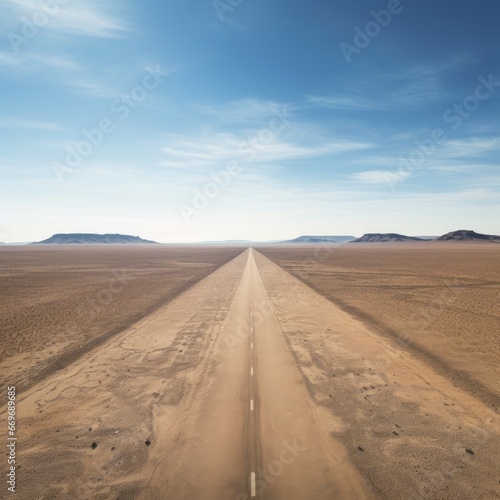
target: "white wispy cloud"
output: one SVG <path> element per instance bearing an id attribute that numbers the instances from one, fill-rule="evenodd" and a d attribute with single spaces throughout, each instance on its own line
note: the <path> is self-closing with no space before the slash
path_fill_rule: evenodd
<path id="1" fill-rule="evenodd" d="M 0 119 L 0 127 L 13 128 L 35 129 L 42 130 L 50 130 L 57 131 L 64 130 L 64 127 L 58 124 L 49 122 L 41 122 L 35 121 L 25 120 L 14 118 L 6 118 L 4 119 Z"/>
<path id="2" fill-rule="evenodd" d="M 400 172 L 396 170 L 371 170 L 369 171 L 358 172 L 350 175 L 349 178 L 353 180 L 362 184 L 383 184 L 394 185 L 395 183 L 402 182 L 412 175 L 411 173 L 407 172 Z"/>
<path id="3" fill-rule="evenodd" d="M 336 109 L 347 110 L 360 110 L 381 109 L 382 107 L 380 103 L 368 100 L 364 98 L 348 96 L 340 96 L 336 97 L 332 96 L 316 96 L 312 95 L 310 96 L 306 96 L 306 102 L 314 106 Z"/>
<path id="4" fill-rule="evenodd" d="M 399 68 L 390 72 L 378 72 L 371 75 L 367 78 L 349 82 L 350 88 L 339 82 L 343 89 L 327 95 L 306 95 L 305 105 L 342 110 L 370 110 L 393 109 L 398 106 L 413 108 L 419 105 L 439 99 L 450 97 L 442 82 L 443 75 L 447 72 L 456 70 L 473 63 L 475 59 L 469 53 L 463 53 L 455 56 L 448 60 L 432 64 L 415 65 L 406 63 Z"/>
<path id="5" fill-rule="evenodd" d="M 162 162 L 163 166 L 186 168 L 199 167 L 207 167 L 227 161 L 232 160 L 250 163 L 262 163 L 303 158 L 309 158 L 362 150 L 370 148 L 371 144 L 361 142 L 342 140 L 332 141 L 314 145 L 303 145 L 285 141 L 271 135 L 266 136 L 270 139 L 263 140 L 264 135 L 260 135 L 258 130 L 255 134 L 244 137 L 229 133 L 221 133 L 193 138 L 170 134 L 165 138 L 168 145 L 162 148 L 167 158 Z"/>
<path id="6" fill-rule="evenodd" d="M 440 147 L 438 151 L 438 156 L 446 158 L 460 158 L 465 157 L 480 156 L 486 153 L 500 150 L 500 137 L 474 137 L 466 139 L 449 140 Z"/>
<path id="7" fill-rule="evenodd" d="M 500 176 L 496 175 L 497 176 L 486 176 L 482 177 L 474 178 L 474 180 L 470 182 L 470 184 L 479 186 L 483 186 L 489 188 L 496 186 L 500 188 Z M 497 166 L 498 170 L 499 166 Z"/>
<path id="8" fill-rule="evenodd" d="M 434 163 L 428 167 L 429 170 L 446 173 L 452 174 L 469 173 L 480 171 L 489 167 L 485 164 L 474 164 L 462 163 L 464 164 L 450 162 L 449 164 L 445 163 L 442 164 L 438 163 Z"/>
<path id="9" fill-rule="evenodd" d="M 250 98 L 243 98 L 241 99 L 219 104 L 200 104 L 195 107 L 202 113 L 225 123 L 251 123 L 257 120 L 270 119 L 274 116 L 279 115 L 287 115 L 292 112 L 295 107 L 288 103 L 284 103 L 273 101 L 268 101 Z"/>
<path id="10" fill-rule="evenodd" d="M 33 54 L 29 57 L 36 60 L 41 64 L 46 66 L 50 66 L 56 68 L 65 69 L 75 71 L 83 69 L 82 66 L 75 61 L 71 59 L 64 57 L 56 55 L 51 55 Z"/>
<path id="11" fill-rule="evenodd" d="M 444 78 L 451 73 L 462 70 L 477 62 L 477 57 L 471 52 L 462 51 L 454 54 L 446 59 L 432 63 L 416 64 L 407 61 L 397 70 L 376 75 L 369 84 L 378 92 L 386 90 L 386 94 L 382 100 L 386 105 L 399 105 L 412 107 L 438 99 L 447 99 L 453 96 L 443 83 Z"/>
<path id="12" fill-rule="evenodd" d="M 23 58 L 7 52 L 0 52 L 0 65 L 16 67 L 22 65 L 23 61 Z"/>
<path id="13" fill-rule="evenodd" d="M 43 29 L 50 31 L 56 31 L 66 33 L 99 37 L 114 37 L 119 36 L 123 32 L 131 28 L 125 21 L 107 14 L 105 10 L 98 2 L 85 0 L 73 0 L 64 5 L 59 5 L 59 9 L 55 9 L 51 10 L 44 8 L 42 4 L 34 0 L 6 0 L 7 5 L 11 7 L 13 14 L 18 16 L 20 20 L 24 17 L 31 19 L 37 12 L 48 13 L 49 21 Z"/>
<path id="14" fill-rule="evenodd" d="M 443 84 L 443 79 L 446 74 L 462 69 L 476 62 L 477 58 L 470 52 L 459 52 L 446 59 L 432 63 L 420 64 L 414 64 L 406 61 L 399 69 L 389 72 L 375 75 L 371 82 L 365 82 L 377 92 L 384 92 L 383 101 L 386 105 L 399 105 L 414 106 L 437 99 L 443 99 L 451 96 Z"/>
<path id="15" fill-rule="evenodd" d="M 399 148 L 394 149 L 392 154 L 377 156 L 368 155 L 350 159 L 349 166 L 368 165 L 372 167 L 383 167 L 378 169 L 373 168 L 351 174 L 347 177 L 353 181 L 364 184 L 385 184 L 394 185 L 405 181 L 420 172 L 427 171 L 432 171 L 456 176 L 457 183 L 466 185 L 469 180 L 463 180 L 462 175 L 473 173 L 480 175 L 492 168 L 490 156 L 500 150 L 500 137 L 473 137 L 473 138 L 449 140 L 437 147 L 434 153 L 424 158 L 424 162 L 416 162 L 411 170 L 403 160 L 408 158 L 410 150 L 406 151 Z"/>
<path id="16" fill-rule="evenodd" d="M 391 105 L 397 105 L 414 106 L 424 102 L 426 103 L 440 97 L 443 97 L 443 92 L 441 88 L 439 76 L 432 68 L 422 67 L 412 69 L 399 73 L 389 75 L 384 85 L 390 89 L 384 99 L 386 106 Z"/>
<path id="17" fill-rule="evenodd" d="M 351 91 L 340 91 L 336 94 L 322 95 L 308 95 L 305 102 L 305 106 L 319 107 L 340 110 L 361 111 L 393 109 L 397 106 L 414 107 L 422 103 L 430 101 L 443 96 L 438 77 L 430 68 L 415 68 L 385 75 L 377 74 L 371 80 L 355 82 Z"/>
<path id="18" fill-rule="evenodd" d="M 57 81 L 53 81 L 54 84 L 59 85 L 79 94 L 92 98 L 114 99 L 123 94 L 131 91 L 131 89 L 141 82 L 145 74 L 153 68 L 155 72 L 163 78 L 165 78 L 176 71 L 175 69 L 164 69 L 157 65 L 138 65 L 134 67 L 127 66 L 126 68 L 120 67 L 111 69 L 107 68 L 99 77 L 94 77 L 81 78 L 79 73 L 76 78 L 62 78 Z M 150 103 L 144 103 L 141 105 L 151 107 Z"/>
<path id="19" fill-rule="evenodd" d="M 115 98 L 119 93 L 119 89 L 109 84 L 102 81 L 87 79 L 74 79 L 70 80 L 57 82 L 57 83 L 71 90 L 89 97 L 102 98 Z"/>
<path id="20" fill-rule="evenodd" d="M 0 52 L 0 66 L 4 66 L 8 68 L 21 70 L 36 71 L 42 70 L 48 68 L 53 68 L 62 70 L 77 71 L 83 69 L 82 66 L 72 59 L 59 55 L 55 54 L 27 53 L 27 52 L 16 54 L 12 53 Z"/>

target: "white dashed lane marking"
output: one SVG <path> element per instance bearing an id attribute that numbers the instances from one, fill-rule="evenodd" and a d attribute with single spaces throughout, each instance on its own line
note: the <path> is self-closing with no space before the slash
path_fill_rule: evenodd
<path id="1" fill-rule="evenodd" d="M 251 472 L 250 482 L 251 496 L 251 497 L 255 497 L 256 495 L 256 487 L 255 472 Z"/>

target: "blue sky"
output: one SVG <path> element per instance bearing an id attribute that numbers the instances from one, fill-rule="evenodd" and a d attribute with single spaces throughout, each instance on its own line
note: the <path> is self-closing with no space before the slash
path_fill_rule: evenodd
<path id="1" fill-rule="evenodd" d="M 121 232 L 164 242 L 233 239 L 281 239 L 306 234 L 362 234 L 366 232 L 398 232 L 417 235 L 441 234 L 461 227 L 500 235 L 500 133 L 498 123 L 500 112 L 500 4 L 494 1 L 368 0 L 351 1 L 259 0 L 184 1 L 0 0 L 0 242 L 38 240 L 57 232 Z"/>

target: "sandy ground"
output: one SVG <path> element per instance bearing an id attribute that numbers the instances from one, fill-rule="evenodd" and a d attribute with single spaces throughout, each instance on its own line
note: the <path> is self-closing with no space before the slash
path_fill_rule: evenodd
<path id="1" fill-rule="evenodd" d="M 83 355 L 65 368 L 53 374 L 20 394 L 17 405 L 19 446 L 18 495 L 22 499 L 97 498 L 134 498 L 145 489 L 156 466 L 166 458 L 155 451 L 163 445 L 163 433 L 167 434 L 178 425 L 180 404 L 192 398 L 191 393 L 203 394 L 216 358 L 214 354 L 216 338 L 230 306 L 234 292 L 240 280 L 246 257 L 242 255 L 184 292 L 173 300 L 106 341 L 97 348 Z"/>
<path id="2" fill-rule="evenodd" d="M 356 245 L 352 244 L 338 246 L 273 247 L 262 249 L 263 253 L 285 269 L 382 335 L 401 341 L 401 345 L 451 379 L 458 385 L 475 394 L 496 411 L 500 411 L 500 298 L 500 244 L 439 243 L 421 244 Z"/>
<path id="3" fill-rule="evenodd" d="M 400 347 L 399 342 L 391 342 L 345 312 L 261 255 L 257 254 L 257 263 L 277 317 L 312 397 L 316 404 L 327 409 L 337 420 L 337 428 L 332 430 L 332 436 L 343 444 L 351 461 L 370 485 L 375 498 L 404 499 L 493 499 L 500 498 L 500 416 L 483 403 L 457 387 L 449 380 Z"/>
<path id="4" fill-rule="evenodd" d="M 141 246 L 52 246 L 0 247 L 0 389 L 8 379 L 22 389 L 43 378 L 55 368 L 60 369 L 88 350 L 96 347 L 105 340 L 151 312 L 243 251 L 232 248 Z"/>
<path id="5" fill-rule="evenodd" d="M 500 498 L 500 416 L 484 403 L 458 387 L 430 365 L 331 302 L 256 251 L 246 251 L 189 287 L 169 301 L 18 394 L 18 497 L 24 499 L 95 498 L 192 499 L 303 499 Z"/>

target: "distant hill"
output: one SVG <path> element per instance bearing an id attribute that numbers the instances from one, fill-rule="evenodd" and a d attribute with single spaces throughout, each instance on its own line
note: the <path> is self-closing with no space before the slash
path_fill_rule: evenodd
<path id="1" fill-rule="evenodd" d="M 490 235 L 481 234 L 471 230 L 458 230 L 446 234 L 435 239 L 435 241 L 485 241 L 500 242 L 500 236 Z"/>
<path id="2" fill-rule="evenodd" d="M 350 243 L 377 243 L 400 242 L 423 242 L 428 240 L 416 237 L 412 237 L 395 233 L 367 233 L 361 237 L 354 240 Z"/>
<path id="3" fill-rule="evenodd" d="M 357 239 L 353 236 L 314 236 L 304 235 L 297 238 L 290 240 L 285 241 L 282 243 L 346 243 Z"/>
<path id="4" fill-rule="evenodd" d="M 137 236 L 124 235 L 118 234 L 102 234 L 104 235 L 88 233 L 71 233 L 67 234 L 56 234 L 45 240 L 33 244 L 153 244 L 157 242 L 145 240 Z"/>

